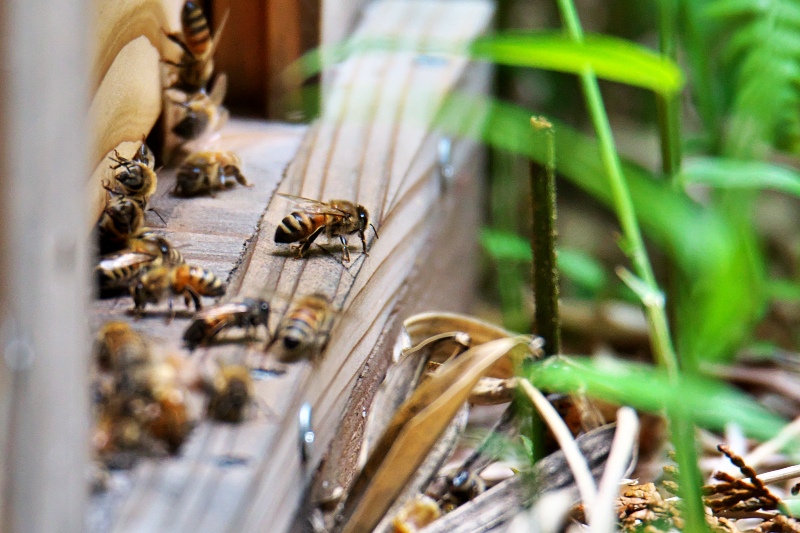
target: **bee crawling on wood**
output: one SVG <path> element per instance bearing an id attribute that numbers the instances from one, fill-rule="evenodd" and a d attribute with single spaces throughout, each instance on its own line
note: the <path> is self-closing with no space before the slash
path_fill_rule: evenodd
<path id="1" fill-rule="evenodd" d="M 233 187 L 236 182 L 244 186 L 252 186 L 245 178 L 240 171 L 241 161 L 237 155 L 229 151 L 218 151 L 214 152 L 199 152 L 191 155 L 183 162 L 177 173 L 176 183 L 173 193 L 178 196 L 193 196 Z"/>
<path id="2" fill-rule="evenodd" d="M 129 238 L 127 249 L 103 256 L 95 270 L 98 276 L 101 289 L 116 289 L 128 287 L 131 282 L 141 276 L 149 269 L 163 265 L 176 266 L 184 263 L 184 259 L 181 253 L 171 245 L 168 240 L 145 227 Z"/>
<path id="3" fill-rule="evenodd" d="M 265 352 L 276 342 L 280 342 L 281 348 L 280 361 L 284 363 L 295 362 L 308 355 L 313 355 L 321 350 L 327 341 L 334 314 L 332 303 L 329 297 L 320 293 L 300 297 L 292 306 L 283 319 L 273 340 L 265 346 Z"/>
<path id="4" fill-rule="evenodd" d="M 210 341 L 223 330 L 235 327 L 244 328 L 250 337 L 252 331 L 262 324 L 267 329 L 270 309 L 269 303 L 262 299 L 246 298 L 239 302 L 230 302 L 221 304 L 203 311 L 194 317 L 193 321 L 185 331 L 183 338 L 188 348 L 192 351 L 199 345 Z"/>
<path id="5" fill-rule="evenodd" d="M 294 211 L 283 219 L 276 229 L 275 238 L 275 243 L 299 243 L 298 258 L 303 257 L 317 237 L 324 231 L 329 239 L 337 236 L 342 244 L 345 261 L 350 261 L 350 255 L 345 236 L 354 233 L 358 233 L 362 243 L 362 252 L 367 256 L 365 232 L 368 226 L 372 227 L 377 239 L 378 233 L 373 224 L 369 223 L 369 217 L 367 209 L 362 205 L 345 200 L 332 200 L 327 203 L 302 197 L 277 193 L 281 196 L 300 205 L 300 210 Z"/>
<path id="6" fill-rule="evenodd" d="M 225 284 L 211 271 L 200 267 L 187 264 L 183 264 L 175 267 L 161 266 L 150 270 L 141 276 L 131 287 L 131 291 L 134 301 L 134 312 L 140 315 L 147 303 L 158 304 L 165 296 L 169 296 L 169 309 L 172 314 L 173 296 L 182 295 L 188 308 L 193 300 L 196 311 L 202 309 L 202 304 L 200 296 L 214 297 L 223 295 L 225 291 Z"/>
<path id="7" fill-rule="evenodd" d="M 103 371 L 112 373 L 118 381 L 122 380 L 122 376 L 135 374 L 136 370 L 150 364 L 151 360 L 149 351 L 143 339 L 128 323 L 120 321 L 111 321 L 104 324 L 98 332 L 94 350 L 98 367 Z"/>
<path id="8" fill-rule="evenodd" d="M 96 395 L 96 424 L 93 439 L 97 453 L 113 465 L 122 460 L 129 464 L 132 457 L 125 458 L 120 452 L 131 452 L 136 455 L 151 454 L 175 453 L 186 438 L 190 427 L 186 405 L 187 389 L 180 378 L 182 364 L 178 359 L 172 358 L 155 362 L 143 337 L 124 322 L 108 322 L 100 328 L 95 346 L 95 354 L 99 373 L 96 387 L 101 394 Z"/>
<path id="9" fill-rule="evenodd" d="M 199 3 L 193 0 L 188 0 L 184 3 L 181 13 L 182 34 L 167 34 L 168 38 L 182 49 L 183 53 L 179 62 L 168 61 L 164 62 L 177 68 L 178 78 L 173 87 L 190 93 L 205 90 L 207 84 L 212 75 L 214 67 L 213 55 L 227 20 L 227 12 L 217 29 L 216 34 L 212 37 L 208 23 Z"/>
<path id="10" fill-rule="evenodd" d="M 112 196 L 104 210 L 97 224 L 97 231 L 100 242 L 100 253 L 107 253 L 121 249 L 125 247 L 130 237 L 141 228 L 144 220 L 144 214 L 141 203 L 136 200 L 112 192 Z"/>
<path id="11" fill-rule="evenodd" d="M 121 155 L 115 149 L 114 156 L 110 158 L 115 164 L 110 167 L 117 172 L 114 177 L 116 182 L 119 186 L 119 192 L 124 196 L 139 201 L 142 207 L 146 207 L 147 203 L 156 190 L 157 186 L 157 175 L 154 169 L 155 163 L 155 156 L 143 141 L 133 159 L 128 159 Z"/>
<path id="12" fill-rule="evenodd" d="M 234 423 L 242 422 L 246 417 L 247 408 L 253 403 L 253 384 L 249 368 L 239 365 L 221 365 L 212 382 L 207 385 L 209 399 L 207 407 L 207 412 L 210 418 L 218 421 Z"/>
<path id="13" fill-rule="evenodd" d="M 185 100 L 177 100 L 170 96 L 172 102 L 184 109 L 182 117 L 172 129 L 173 133 L 187 141 L 197 139 L 207 132 L 213 133 L 221 129 L 229 118 L 229 111 L 222 105 L 227 89 L 227 76 L 223 73 L 217 77 L 209 95 L 202 91 L 186 96 Z"/>

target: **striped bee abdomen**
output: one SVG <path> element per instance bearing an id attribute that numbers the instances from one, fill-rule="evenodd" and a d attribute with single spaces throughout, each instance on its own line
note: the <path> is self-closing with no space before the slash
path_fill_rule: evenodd
<path id="1" fill-rule="evenodd" d="M 177 268 L 175 272 L 175 279 L 173 287 L 176 293 L 180 293 L 184 291 L 186 286 L 189 286 L 199 294 L 205 296 L 222 296 L 225 292 L 225 285 L 212 271 L 196 266 L 184 264 Z"/>
<path id="2" fill-rule="evenodd" d="M 190 51 L 196 56 L 204 54 L 210 45 L 211 38 L 207 20 L 199 4 L 191 0 L 187 0 L 184 4 L 181 15 L 181 19 L 185 42 Z"/>
<path id="3" fill-rule="evenodd" d="M 302 211 L 295 211 L 283 219 L 276 229 L 275 238 L 275 243 L 289 243 L 296 242 L 305 238 L 312 234 L 316 229 L 325 224 L 326 220 L 325 215 L 319 214 L 314 214 L 310 215 Z"/>

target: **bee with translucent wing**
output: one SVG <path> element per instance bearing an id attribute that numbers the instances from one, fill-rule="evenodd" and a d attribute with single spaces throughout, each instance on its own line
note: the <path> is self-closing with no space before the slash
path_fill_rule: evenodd
<path id="1" fill-rule="evenodd" d="M 276 229 L 275 238 L 275 243 L 299 243 L 298 258 L 302 258 L 307 252 L 317 237 L 324 231 L 329 240 L 338 237 L 342 245 L 346 263 L 350 261 L 350 255 L 345 236 L 355 233 L 359 235 L 362 245 L 362 252 L 367 256 L 365 232 L 368 226 L 372 228 L 377 238 L 378 234 L 374 225 L 369 222 L 369 215 L 367 209 L 362 205 L 345 200 L 332 200 L 326 203 L 298 196 L 288 195 L 277 193 L 281 196 L 299 205 L 302 209 L 294 211 L 283 219 Z"/>

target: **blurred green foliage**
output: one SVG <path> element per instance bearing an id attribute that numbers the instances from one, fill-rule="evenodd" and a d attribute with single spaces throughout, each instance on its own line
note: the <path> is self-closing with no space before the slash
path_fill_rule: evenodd
<path id="1" fill-rule="evenodd" d="M 686 411 L 693 413 L 694 419 L 699 425 L 716 430 L 723 430 L 727 423 L 736 422 L 748 436 L 762 440 L 770 439 L 785 425 L 785 421 L 770 413 L 745 394 L 719 382 L 692 376 L 682 376 L 676 385 L 664 372 L 647 365 L 608 358 L 593 359 L 578 357 L 557 356 L 535 364 L 528 371 L 530 380 L 536 387 L 551 391 L 568 392 L 580 391 L 589 396 L 632 406 L 644 411 L 657 413 L 678 404 Z"/>

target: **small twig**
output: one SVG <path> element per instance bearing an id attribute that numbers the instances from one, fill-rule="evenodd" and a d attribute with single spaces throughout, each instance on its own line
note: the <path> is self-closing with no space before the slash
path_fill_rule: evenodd
<path id="1" fill-rule="evenodd" d="M 617 427 L 610 452 L 591 513 L 591 520 L 589 524 L 593 533 L 611 533 L 615 530 L 616 520 L 614 501 L 619 498 L 620 483 L 628 468 L 636 443 L 639 431 L 639 422 L 635 410 L 629 407 L 622 407 L 617 412 Z"/>
<path id="2" fill-rule="evenodd" d="M 534 131 L 544 132 L 547 157 L 545 166 L 534 160 L 530 161 L 530 175 L 533 219 L 532 223 L 531 244 L 533 259 L 533 289 L 535 300 L 535 315 L 534 326 L 535 332 L 545 340 L 544 349 L 546 356 L 554 355 L 560 352 L 560 325 L 558 305 L 559 278 L 556 260 L 555 245 L 556 232 L 555 228 L 556 210 L 555 171 L 555 146 L 553 125 L 542 117 L 531 117 L 531 124 Z"/>
<path id="3" fill-rule="evenodd" d="M 540 391 L 533 386 L 528 380 L 523 378 L 520 382 L 520 387 L 536 408 L 553 433 L 573 474 L 578 489 L 584 504 L 587 514 L 593 507 L 597 492 L 597 488 L 589 467 L 585 459 L 565 422 Z"/>
<path id="4" fill-rule="evenodd" d="M 800 477 L 800 465 L 794 465 L 786 468 L 764 473 L 759 475 L 758 478 L 763 484 L 773 484 L 782 481 L 793 479 Z"/>

